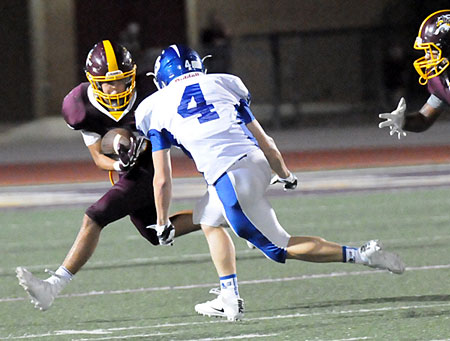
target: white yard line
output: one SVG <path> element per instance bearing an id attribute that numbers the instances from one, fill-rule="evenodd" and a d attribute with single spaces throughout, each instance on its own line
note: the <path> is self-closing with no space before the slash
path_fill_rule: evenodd
<path id="1" fill-rule="evenodd" d="M 0 337 L 0 340 L 13 339 L 26 339 L 43 337 L 67 335 L 90 335 L 107 334 L 109 337 L 95 338 L 90 338 L 87 340 L 98 340 L 117 339 L 131 337 L 134 335 L 111 336 L 114 332 L 123 331 L 133 331 L 147 329 L 174 328 L 222 323 L 232 323 L 225 320 L 206 320 L 208 321 L 196 322 L 168 323 L 143 326 L 133 326 L 117 328 L 111 328 L 87 330 L 57 330 L 43 334 L 30 334 L 14 336 L 10 335 L 7 337 Z M 450 303 L 445 303 L 441 304 L 415 305 L 410 305 L 395 307 L 387 307 L 367 309 L 343 310 L 307 313 L 301 313 L 282 315 L 274 315 L 249 318 L 245 318 L 245 322 L 284 319 L 306 318 L 311 317 L 337 315 L 362 314 L 369 314 L 375 312 L 397 311 L 413 309 L 426 309 L 440 307 L 449 307 Z M 208 339 L 195 339 L 196 341 L 211 340 L 224 340 L 228 338 L 212 338 Z M 339 341 L 350 340 L 358 340 L 370 337 L 365 336 L 364 338 L 342 339 Z M 169 335 L 173 333 L 168 332 L 168 334 L 163 333 L 157 334 L 147 334 L 150 335 Z M 264 334 L 251 334 L 256 335 L 267 336 Z M 85 339 L 75 339 L 78 341 Z M 193 340 L 183 340 L 186 341 L 195 341 Z"/>
<path id="2" fill-rule="evenodd" d="M 216 337 L 210 338 L 193 339 L 187 340 L 179 340 L 182 341 L 209 341 L 230 340 L 249 339 L 260 338 L 264 338 L 276 336 L 279 334 L 245 334 L 237 336 Z M 97 341 L 101 340 L 120 339 L 124 339 L 140 337 L 147 337 L 154 336 L 160 334 L 142 334 L 138 335 L 128 335 L 113 337 L 99 338 L 77 339 L 72 340 L 80 341 L 97 340 Z M 165 333 L 160 335 L 166 335 Z"/>

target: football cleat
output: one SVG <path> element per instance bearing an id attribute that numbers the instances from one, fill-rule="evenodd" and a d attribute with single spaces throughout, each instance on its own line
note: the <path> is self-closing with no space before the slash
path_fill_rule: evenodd
<path id="1" fill-rule="evenodd" d="M 371 240 L 366 243 L 359 248 L 360 253 L 362 258 L 366 265 L 373 268 L 387 270 L 395 274 L 402 274 L 405 270 L 405 265 L 401 259 L 397 254 L 390 252 L 384 250 L 382 244 L 377 240 Z"/>
<path id="2" fill-rule="evenodd" d="M 44 311 L 50 308 L 55 298 L 63 288 L 70 280 L 60 277 L 60 282 L 52 283 L 47 280 L 42 280 L 35 277 L 26 269 L 22 267 L 17 267 L 16 270 L 17 277 L 19 280 L 19 284 L 23 287 L 30 297 L 31 301 L 38 310 Z M 51 274 L 55 275 L 54 273 Z"/>
<path id="3" fill-rule="evenodd" d="M 199 304 L 195 305 L 195 311 L 200 314 L 206 316 L 213 317 L 224 317 L 231 321 L 241 320 L 244 315 L 244 299 L 233 296 L 235 297 L 226 297 L 219 289 L 215 288 L 210 290 L 210 293 L 218 295 L 216 299 Z"/>

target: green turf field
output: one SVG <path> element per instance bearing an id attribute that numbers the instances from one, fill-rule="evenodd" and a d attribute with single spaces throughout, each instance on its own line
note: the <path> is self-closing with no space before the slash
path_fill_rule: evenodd
<path id="1" fill-rule="evenodd" d="M 373 270 L 367 267 L 345 264 L 317 264 L 294 261 L 281 265 L 267 260 L 258 251 L 248 249 L 245 242 L 233 236 L 237 249 L 240 292 L 245 301 L 246 312 L 245 320 L 235 323 L 197 315 L 192 307 L 196 304 L 214 297 L 207 292 L 218 283 L 203 235 L 199 232 L 177 239 L 174 247 L 153 247 L 139 236 L 127 219 L 106 227 L 94 257 L 66 288 L 50 310 L 41 312 L 34 309 L 16 279 L 14 270 L 17 265 L 26 266 L 41 278 L 45 278 L 44 268 L 55 270 L 62 261 L 77 233 L 84 209 L 78 208 L 4 210 L 0 212 L 0 289 L 0 339 L 99 340 L 131 339 L 138 340 L 450 340 L 450 189 L 429 189 L 361 193 L 278 197 L 271 200 L 283 225 L 292 234 L 318 235 L 330 240 L 355 246 L 374 238 L 382 239 L 386 248 L 397 251 L 407 264 L 407 271 L 401 276 Z M 192 202 L 177 202 L 172 210 L 192 207 Z"/>

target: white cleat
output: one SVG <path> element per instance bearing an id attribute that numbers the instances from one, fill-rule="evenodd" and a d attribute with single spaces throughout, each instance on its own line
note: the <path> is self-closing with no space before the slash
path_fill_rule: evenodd
<path id="1" fill-rule="evenodd" d="M 210 290 L 210 292 L 219 296 L 216 299 L 199 304 L 195 305 L 195 311 L 200 314 L 211 317 L 224 317 L 231 321 L 242 320 L 244 313 L 244 301 L 242 298 L 232 297 L 225 297 L 220 291 L 220 289 L 214 289 L 216 288 Z"/>
<path id="2" fill-rule="evenodd" d="M 51 283 L 46 280 L 42 280 L 37 278 L 33 276 L 33 274 L 26 269 L 22 267 L 17 267 L 16 270 L 17 277 L 19 280 L 19 284 L 23 287 L 30 297 L 32 302 L 36 308 L 42 311 L 49 309 L 53 302 L 55 298 L 69 280 L 62 277 L 59 284 L 55 283 Z"/>
<path id="3" fill-rule="evenodd" d="M 366 243 L 359 248 L 362 258 L 368 261 L 366 265 L 373 268 L 387 270 L 395 274 L 402 274 L 405 270 L 405 265 L 401 259 L 397 254 L 390 252 L 384 250 L 382 244 L 377 240 L 371 240 Z"/>

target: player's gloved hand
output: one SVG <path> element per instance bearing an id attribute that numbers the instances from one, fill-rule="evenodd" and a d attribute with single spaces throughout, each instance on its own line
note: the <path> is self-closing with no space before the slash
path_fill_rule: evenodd
<path id="1" fill-rule="evenodd" d="M 156 231 L 159 242 L 160 245 L 167 246 L 172 246 L 174 241 L 175 233 L 175 228 L 170 221 L 169 219 L 168 222 L 164 225 L 160 225 L 156 224 L 148 226 L 147 228 L 150 228 L 155 230 Z"/>
<path id="2" fill-rule="evenodd" d="M 277 175 L 274 175 L 271 180 L 270 184 L 281 183 L 284 185 L 284 189 L 285 191 L 290 190 L 294 190 L 297 186 L 298 180 L 296 176 L 294 174 L 290 173 L 290 175 L 286 178 L 281 178 Z"/>
<path id="3" fill-rule="evenodd" d="M 392 137 L 396 132 L 399 140 L 402 136 L 406 136 L 406 132 L 404 132 L 402 128 L 404 124 L 405 119 L 406 103 L 404 98 L 402 97 L 400 100 L 396 109 L 390 113 L 385 113 L 379 114 L 379 118 L 386 120 L 379 124 L 379 128 L 388 127 L 390 128 L 390 134 Z"/>
<path id="4" fill-rule="evenodd" d="M 128 148 L 120 143 L 118 150 L 119 160 L 119 166 L 121 171 L 126 171 L 132 168 L 135 164 L 141 152 L 146 149 L 147 145 L 147 141 L 144 137 L 138 136 L 140 137 L 130 137 L 130 147 Z"/>

